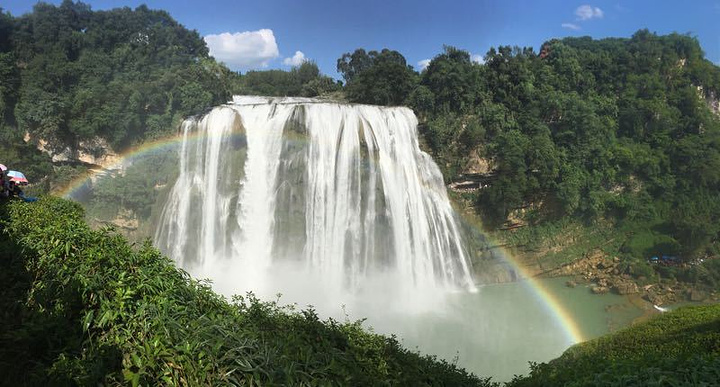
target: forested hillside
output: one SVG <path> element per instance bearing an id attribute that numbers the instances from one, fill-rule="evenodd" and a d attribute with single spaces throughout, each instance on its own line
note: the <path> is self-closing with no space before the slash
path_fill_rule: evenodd
<path id="1" fill-rule="evenodd" d="M 56 153 L 66 149 L 75 150 L 85 141 L 87 150 L 101 153 L 108 150 L 121 151 L 129 146 L 173 133 L 182 119 L 229 100 L 232 94 L 302 95 L 313 96 L 335 90 L 339 87 L 331 78 L 321 75 L 316 64 L 307 62 L 289 71 L 235 73 L 209 56 L 206 44 L 196 31 L 187 29 L 162 10 L 151 10 L 145 5 L 132 9 L 127 7 L 95 12 L 85 3 L 66 0 L 59 6 L 38 2 L 31 13 L 17 17 L 0 11 L 0 152 L 3 162 L 25 172 L 34 181 L 55 174 L 49 158 L 35 150 L 39 141 L 45 149 Z M 63 168 L 62 174 L 73 173 Z"/>
<path id="2" fill-rule="evenodd" d="M 39 3 L 30 14 L 15 18 L 4 15 L 3 22 L 10 33 L 3 47 L 4 84 L 15 86 L 3 92 L 5 126 L 15 126 L 32 137 L 46 139 L 51 146 L 61 146 L 97 136 L 105 138 L 114 146 L 122 146 L 134 140 L 156 136 L 167 132 L 173 122 L 185 116 L 197 113 L 214 104 L 225 102 L 229 96 L 229 71 L 209 57 L 206 45 L 197 32 L 188 30 L 173 20 L 169 14 L 142 6 L 134 10 L 126 8 L 94 12 L 86 4 L 65 1 L 60 7 Z"/>
<path id="3" fill-rule="evenodd" d="M 626 259 L 636 263 L 638 275 L 649 273 L 642 267 L 652 254 L 678 255 L 686 262 L 718 253 L 717 243 L 720 227 L 720 122 L 717 115 L 720 86 L 720 69 L 705 58 L 697 39 L 677 33 L 661 37 L 642 29 L 629 38 L 592 39 L 587 37 L 549 40 L 537 54 L 532 48 L 502 47 L 488 51 L 483 64 L 473 63 L 468 52 L 447 46 L 420 74 L 393 70 L 407 65 L 401 55 L 395 55 L 388 61 L 359 49 L 338 59 L 338 70 L 346 77 L 348 97 L 355 102 L 410 104 L 421 118 L 421 129 L 434 156 L 449 182 L 460 178 L 462 173 L 475 172 L 475 189 L 462 195 L 480 211 L 485 225 L 492 229 L 528 225 L 534 231 L 576 218 L 585 227 L 605 227 L 620 233 L 610 238 Z M 720 277 L 697 267 L 691 278 L 715 286 Z M 404 94 L 387 99 L 381 85 L 397 83 Z M 522 229 L 525 240 L 541 240 L 542 234 Z"/>

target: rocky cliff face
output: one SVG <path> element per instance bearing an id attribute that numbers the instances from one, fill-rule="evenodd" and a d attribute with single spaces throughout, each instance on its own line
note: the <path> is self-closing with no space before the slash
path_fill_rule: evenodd
<path id="1" fill-rule="evenodd" d="M 40 138 L 35 141 L 37 147 L 41 151 L 47 154 L 51 157 L 53 163 L 62 163 L 81 164 L 92 169 L 116 169 L 121 161 L 121 156 L 113 150 L 106 140 L 99 137 L 90 140 L 80 141 L 74 149 L 68 146 L 62 148 L 59 151 L 50 146 L 47 140 Z M 26 132 L 24 138 L 25 142 L 29 142 L 34 141 L 30 134 Z"/>
<path id="2" fill-rule="evenodd" d="M 708 106 L 714 114 L 720 116 L 720 99 L 716 96 L 714 92 L 710 92 L 708 97 L 707 95 L 705 99 L 705 100 Z"/>
<path id="3" fill-rule="evenodd" d="M 716 115 L 720 116 L 720 101 L 719 97 L 715 92 L 710 90 L 706 91 L 702 86 L 697 86 L 698 96 L 703 99 L 710 110 Z"/>

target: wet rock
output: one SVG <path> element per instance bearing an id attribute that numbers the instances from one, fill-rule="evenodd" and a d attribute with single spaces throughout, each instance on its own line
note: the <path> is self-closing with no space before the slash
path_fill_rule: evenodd
<path id="1" fill-rule="evenodd" d="M 620 282 L 620 283 L 615 284 L 614 289 L 617 293 L 621 295 L 634 294 L 639 292 L 639 290 L 636 283 L 632 282 Z"/>
<path id="2" fill-rule="evenodd" d="M 571 280 L 567 281 L 566 282 L 565 284 L 567 287 L 574 288 L 578 285 L 577 284 L 575 281 Z"/>
<path id="3" fill-rule="evenodd" d="M 662 300 L 654 291 L 650 290 L 649 290 L 645 296 L 643 296 L 643 298 L 655 305 L 660 305 L 662 304 Z"/>
<path id="4" fill-rule="evenodd" d="M 592 292 L 595 294 L 603 294 L 608 293 L 609 289 L 607 287 L 603 286 L 596 286 L 592 288 Z"/>

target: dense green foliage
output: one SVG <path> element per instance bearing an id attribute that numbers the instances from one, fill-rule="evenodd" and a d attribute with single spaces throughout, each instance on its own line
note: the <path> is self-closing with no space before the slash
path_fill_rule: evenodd
<path id="1" fill-rule="evenodd" d="M 426 141 L 448 180 L 456 179 L 474 156 L 486 159 L 493 170 L 485 179 L 486 187 L 471 195 L 487 226 L 499 227 L 518 209 L 527 208 L 523 216 L 532 224 L 552 222 L 567 215 L 591 223 L 601 219 L 609 220 L 634 235 L 657 235 L 652 238 L 636 238 L 623 247 L 623 253 L 644 259 L 653 254 L 677 254 L 686 259 L 715 254 L 720 228 L 720 121 L 706 106 L 720 95 L 720 69 L 704 58 L 696 38 L 675 34 L 660 37 L 643 29 L 628 39 L 567 38 L 545 42 L 539 55 L 529 48 L 502 47 L 488 51 L 484 64 L 473 63 L 468 53 L 449 46 L 432 60 L 404 101 L 417 111 Z M 360 82 L 373 65 L 345 54 L 337 66 L 349 64 L 348 93 L 352 100 L 370 102 L 372 98 L 359 98 L 350 93 L 350 85 Z"/>
<path id="2" fill-rule="evenodd" d="M 248 95 L 277 96 L 293 96 L 314 97 L 323 95 L 337 91 L 342 87 L 330 77 L 321 75 L 316 63 L 312 62 L 304 62 L 299 66 L 294 68 L 289 71 L 278 70 L 256 71 L 249 71 L 241 77 L 235 90 L 237 94 Z"/>
<path id="3" fill-rule="evenodd" d="M 32 182 L 40 184 L 33 189 L 46 192 L 67 173 L 74 174 L 78 171 L 60 171 L 53 167 L 49 156 L 36 149 L 38 142 L 52 152 L 74 151 L 82 141 L 93 143 L 100 137 L 118 152 L 131 145 L 172 133 L 181 119 L 227 100 L 236 75 L 210 57 L 206 45 L 196 31 L 187 30 L 163 11 L 151 10 L 144 6 L 93 12 L 85 3 L 66 0 L 59 6 L 43 3 L 36 4 L 32 12 L 17 18 L 0 11 L 0 162 L 25 173 Z M 90 151 L 105 152 L 103 146 L 89 146 Z"/>
<path id="4" fill-rule="evenodd" d="M 133 10 L 125 8 L 93 12 L 87 4 L 66 0 L 59 6 L 41 3 L 34 6 L 33 12 L 16 18 L 4 17 L 5 23 L 9 23 L 9 45 L 4 46 L 1 75 L 8 80 L 10 91 L 4 92 L 5 124 L 14 128 L 20 138 L 26 131 L 34 138 L 48 140 L 50 146 L 61 148 L 97 136 L 105 138 L 115 147 L 168 133 L 181 118 L 226 101 L 229 96 L 229 70 L 209 57 L 207 47 L 197 32 L 188 30 L 176 22 L 168 13 L 141 6 Z"/>
<path id="5" fill-rule="evenodd" d="M 379 52 L 375 51 L 366 52 L 362 49 L 358 49 L 351 53 L 345 53 L 337 62 L 337 69 L 343 76 L 347 83 L 345 89 L 348 99 L 354 102 L 383 105 L 402 105 L 415 85 L 417 77 L 411 66 L 407 65 L 405 58 L 397 51 L 385 49 Z"/>
<path id="6" fill-rule="evenodd" d="M 34 203 L 1 203 L 2 232 L 0 239 L 0 327 L 0 376 L 7 385 L 269 385 L 491 385 L 446 362 L 419 355 L 402 348 L 396 339 L 365 332 L 360 322 L 321 321 L 313 309 L 298 311 L 272 303 L 261 303 L 251 295 L 237 298 L 231 303 L 212 292 L 207 284 L 194 281 L 148 244 L 136 249 L 111 229 L 91 230 L 83 220 L 83 211 L 76 203 L 49 197 Z"/>
<path id="7" fill-rule="evenodd" d="M 603 337 L 572 347 L 559 358 L 547 363 L 533 365 L 530 376 L 517 378 L 508 385 L 513 386 L 675 386 L 683 385 L 704 386 L 716 385 L 720 377 L 720 305 L 687 307 L 657 317 L 649 321 Z"/>

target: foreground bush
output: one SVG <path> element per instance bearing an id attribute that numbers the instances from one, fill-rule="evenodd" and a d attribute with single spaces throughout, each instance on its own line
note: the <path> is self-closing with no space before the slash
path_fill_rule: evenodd
<path id="1" fill-rule="evenodd" d="M 517 386 L 716 386 L 720 380 L 720 305 L 687 307 L 664 314 L 645 323 L 572 347 L 560 357 L 548 363 L 533 365 L 530 377 L 516 378 L 510 385 Z"/>
<path id="2" fill-rule="evenodd" d="M 209 285 L 193 280 L 147 243 L 137 251 L 122 237 L 109 229 L 91 230 L 84 221 L 82 209 L 77 204 L 57 198 L 44 198 L 33 204 L 16 202 L 0 204 L 3 231 L 0 237 L 0 280 L 3 284 L 0 296 L 0 324 L 4 327 L 0 339 L 0 377 L 6 385 L 227 385 L 445 385 L 479 386 L 492 385 L 444 361 L 414 353 L 402 348 L 396 339 L 365 332 L 359 323 L 339 323 L 333 320 L 321 321 L 313 310 L 297 312 L 259 301 L 252 296 L 238 297 L 231 304 L 210 290 Z"/>

